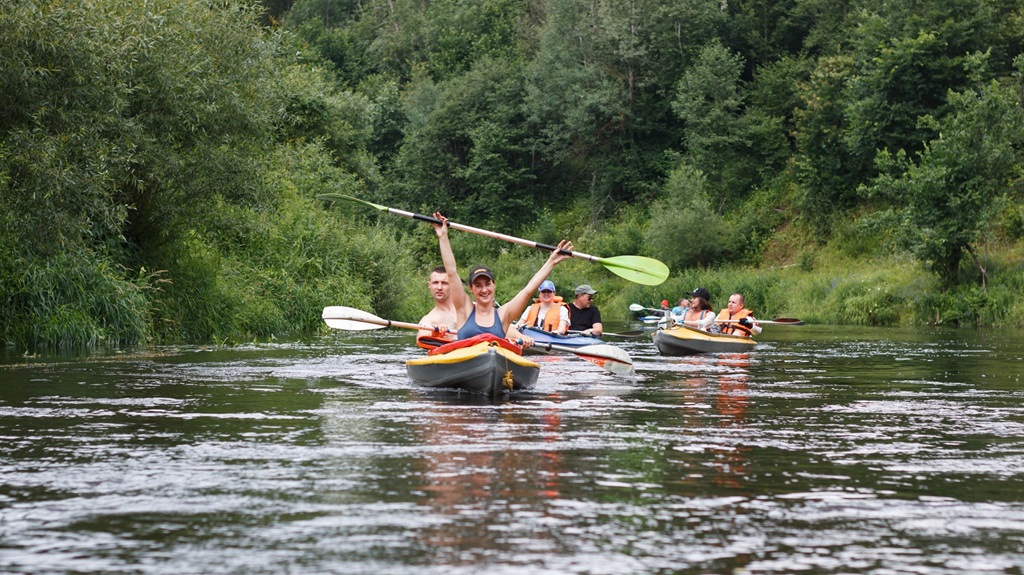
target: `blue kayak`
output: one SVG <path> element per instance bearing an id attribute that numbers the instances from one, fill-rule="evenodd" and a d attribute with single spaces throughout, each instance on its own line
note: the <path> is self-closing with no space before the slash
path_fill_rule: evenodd
<path id="1" fill-rule="evenodd" d="M 575 334 L 569 335 L 561 335 L 532 327 L 524 327 L 521 332 L 535 340 L 535 346 L 524 350 L 524 354 L 539 354 L 558 353 L 551 351 L 546 351 L 541 347 L 545 344 L 555 344 L 563 347 L 580 348 L 586 346 L 606 343 L 600 338 Z"/>

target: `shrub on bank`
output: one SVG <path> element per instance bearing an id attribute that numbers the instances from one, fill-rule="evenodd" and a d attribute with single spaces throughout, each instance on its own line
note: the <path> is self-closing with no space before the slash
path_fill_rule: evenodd
<path id="1" fill-rule="evenodd" d="M 5 295 L 3 320 L 0 324 L 0 334 L 6 342 L 24 349 L 33 349 L 38 346 L 62 349 L 103 344 L 128 345 L 147 341 L 151 334 L 151 297 L 154 291 L 153 277 L 142 270 L 134 276 L 108 259 L 95 254 L 59 252 L 51 257 L 32 260 L 10 253 L 0 256 L 0 292 Z"/>

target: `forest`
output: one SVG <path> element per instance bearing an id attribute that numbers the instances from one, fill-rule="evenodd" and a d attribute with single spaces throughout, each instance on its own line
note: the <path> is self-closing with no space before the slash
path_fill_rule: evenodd
<path id="1" fill-rule="evenodd" d="M 580 251 L 600 256 L 641 255 L 667 263 L 672 275 L 658 287 L 633 284 L 588 261 L 570 260 L 552 278 L 562 296 L 583 282 L 595 286 L 606 320 L 627 321 L 629 304 L 674 301 L 699 285 L 710 289 L 717 309 L 737 290 L 759 317 L 794 316 L 811 323 L 989 328 L 1024 328 L 1024 6 L 1017 0 L 272 0 L 256 2 L 178 0 L 8 0 L 0 14 L 0 339 L 16 350 L 96 348 L 176 342 L 229 343 L 322 334 L 321 308 L 341 304 L 400 321 L 415 321 L 432 306 L 425 279 L 440 258 L 430 225 L 321 198 L 338 193 L 417 213 L 440 211 L 456 222 L 549 244 L 568 237 Z M 455 231 L 451 240 L 462 267 L 486 262 L 497 274 L 499 302 L 517 292 L 546 256 L 545 252 Z"/>

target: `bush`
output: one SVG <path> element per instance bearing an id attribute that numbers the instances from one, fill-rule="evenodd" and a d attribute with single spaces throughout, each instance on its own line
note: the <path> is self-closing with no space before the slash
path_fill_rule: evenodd
<path id="1" fill-rule="evenodd" d="M 0 336 L 26 350 L 34 350 L 40 347 L 67 349 L 83 347 L 131 345 L 147 341 L 151 333 L 150 296 L 153 290 L 155 277 L 142 270 L 134 277 L 107 258 L 89 253 L 61 253 L 47 259 L 33 260 L 10 254 L 0 257 L 0 292 L 6 294 L 4 323 L 0 324 Z"/>

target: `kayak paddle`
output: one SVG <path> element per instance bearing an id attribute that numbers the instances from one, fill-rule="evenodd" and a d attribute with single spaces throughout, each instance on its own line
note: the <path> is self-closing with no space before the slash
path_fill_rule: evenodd
<path id="1" fill-rule="evenodd" d="M 365 311 L 343 306 L 328 306 L 323 309 L 322 317 L 327 325 L 333 329 L 356 331 L 371 330 L 391 327 L 420 330 L 432 330 L 432 327 L 411 323 L 383 319 Z M 553 344 L 537 343 L 534 347 L 550 351 L 557 351 L 571 353 L 598 365 L 610 372 L 619 375 L 629 375 L 633 373 L 633 362 L 625 351 L 614 346 L 599 344 L 575 348 Z"/>
<path id="2" fill-rule="evenodd" d="M 645 285 L 659 285 L 667 279 L 670 272 L 665 264 L 653 258 L 631 255 L 616 256 L 607 258 L 595 256 L 576 251 L 569 251 L 569 255 L 601 264 L 611 272 L 630 281 Z M 433 217 L 375 204 L 358 198 L 336 193 L 319 194 L 318 199 L 336 201 L 348 201 L 389 213 L 435 224 L 442 222 Z M 456 223 L 449 220 L 448 224 L 451 228 L 501 240 L 528 247 L 532 247 L 553 252 L 557 247 L 465 225 Z"/>
<path id="3" fill-rule="evenodd" d="M 776 319 L 768 320 L 754 319 L 755 322 L 761 324 L 767 324 L 790 325 L 794 326 L 805 325 L 802 320 L 795 318 L 774 318 Z M 715 320 L 719 323 L 739 323 L 741 320 Z"/>
<path id="4" fill-rule="evenodd" d="M 771 320 L 766 320 L 756 319 L 756 323 L 765 324 L 792 325 L 794 326 L 803 325 L 805 324 L 802 320 L 795 318 L 775 318 Z M 636 304 L 631 304 L 628 310 L 635 312 L 646 310 L 657 311 L 665 311 L 653 308 L 649 308 Z M 739 320 L 715 320 L 719 323 L 739 323 Z M 645 324 L 649 322 L 647 319 L 644 319 Z"/>
<path id="5" fill-rule="evenodd" d="M 601 336 L 606 336 L 624 338 L 632 338 L 642 336 L 647 333 L 643 330 L 635 330 L 631 331 L 617 333 L 615 332 L 602 332 Z M 581 331 L 571 330 L 567 333 L 574 335 L 578 335 L 584 333 Z"/>
<path id="6" fill-rule="evenodd" d="M 652 308 L 639 305 L 634 303 L 629 306 L 629 310 L 633 312 L 637 312 L 647 310 L 647 311 L 658 312 L 663 314 L 670 311 L 662 308 Z"/>

